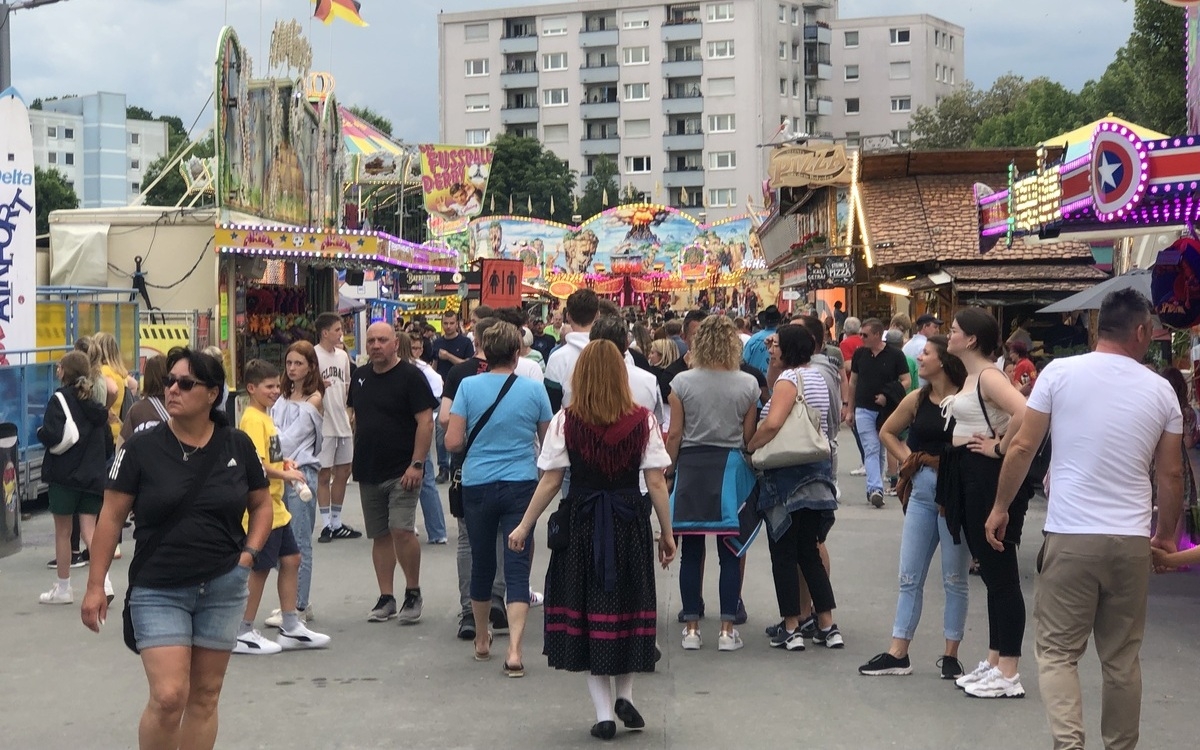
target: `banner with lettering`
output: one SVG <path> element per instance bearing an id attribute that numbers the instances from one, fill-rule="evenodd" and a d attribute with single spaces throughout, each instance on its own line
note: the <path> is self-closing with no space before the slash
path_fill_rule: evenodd
<path id="1" fill-rule="evenodd" d="M 33 149 L 30 121 L 27 107 L 15 89 L 9 88 L 0 93 L 0 154 L 7 155 L 7 160 L 0 164 L 0 366 L 20 363 L 8 359 L 6 351 L 30 350 L 36 347 L 35 303 L 36 293 L 36 257 L 35 253 L 36 215 Z"/>
<path id="2" fill-rule="evenodd" d="M 464 231 L 470 220 L 478 216 L 482 210 L 493 156 L 493 148 L 487 147 L 421 144 L 419 148 L 421 157 L 421 178 L 425 207 L 429 216 L 429 225 L 432 236 L 443 236 Z"/>

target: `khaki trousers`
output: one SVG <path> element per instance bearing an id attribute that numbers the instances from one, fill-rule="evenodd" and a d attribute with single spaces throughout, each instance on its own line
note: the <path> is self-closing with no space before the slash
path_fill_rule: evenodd
<path id="1" fill-rule="evenodd" d="M 1039 684 L 1056 750 L 1082 750 L 1084 746 L 1083 709 L 1077 665 L 1093 633 L 1103 675 L 1101 731 L 1106 750 L 1130 750 L 1138 745 L 1142 686 L 1139 656 L 1144 630 L 1151 559 L 1148 537 L 1047 534 L 1038 561 L 1034 608 Z"/>

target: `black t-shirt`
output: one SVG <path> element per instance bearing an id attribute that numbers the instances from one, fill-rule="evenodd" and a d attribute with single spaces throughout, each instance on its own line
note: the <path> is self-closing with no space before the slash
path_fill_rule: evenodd
<path id="1" fill-rule="evenodd" d="M 864 346 L 856 350 L 851 361 L 851 373 L 858 375 L 855 390 L 855 407 L 879 411 L 882 407 L 875 402 L 875 396 L 883 392 L 885 384 L 899 380 L 901 376 L 909 374 L 907 359 L 900 349 L 892 346 L 885 346 L 878 355 L 873 354 L 869 347 Z"/>
<path id="2" fill-rule="evenodd" d="M 353 374 L 347 405 L 354 409 L 356 423 L 352 469 L 355 481 L 376 484 L 401 477 L 410 465 L 414 449 L 417 424 L 415 415 L 439 407 L 425 377 L 415 365 L 402 361 L 380 374 L 370 365 L 362 366 Z"/>
<path id="3" fill-rule="evenodd" d="M 531 348 L 539 352 L 542 356 L 544 361 L 548 360 L 550 353 L 558 344 L 557 340 L 549 334 L 544 333 L 539 336 L 534 336 Z"/>
<path id="4" fill-rule="evenodd" d="M 160 525 L 168 520 L 190 487 L 207 451 L 219 450 L 213 469 L 187 511 L 156 549 L 151 560 L 144 563 L 136 585 L 157 588 L 177 588 L 195 585 L 226 573 L 236 565 L 245 540 L 243 520 L 249 492 L 268 487 L 268 481 L 252 440 L 243 432 L 230 428 L 220 444 L 211 439 L 208 445 L 192 454 L 192 446 L 181 446 L 165 422 L 132 435 L 116 453 L 107 488 L 134 496 L 136 558 L 140 546 L 159 531 Z M 189 460 L 182 459 L 185 448 L 189 451 Z"/>
<path id="5" fill-rule="evenodd" d="M 451 368 L 443 383 L 443 397 L 453 401 L 457 393 L 459 386 L 464 379 L 471 376 L 488 372 L 490 368 L 485 359 L 472 358 Z"/>
<path id="6" fill-rule="evenodd" d="M 475 352 L 474 345 L 468 337 L 460 333 L 452 338 L 439 337 L 435 339 L 430 349 L 437 372 L 445 379 L 454 365 L 451 361 L 441 359 L 438 355 L 439 350 L 444 350 L 458 358 L 465 359 L 472 357 Z"/>

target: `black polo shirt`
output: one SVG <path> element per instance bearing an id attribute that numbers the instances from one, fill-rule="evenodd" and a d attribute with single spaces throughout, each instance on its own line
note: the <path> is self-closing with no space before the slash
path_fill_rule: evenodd
<path id="1" fill-rule="evenodd" d="M 883 391 L 885 385 L 890 382 L 898 382 L 901 376 L 909 374 L 907 358 L 899 348 L 887 345 L 877 354 L 872 353 L 869 347 L 863 346 L 856 350 L 851 361 L 851 373 L 857 376 L 854 407 L 878 411 L 882 408 L 875 401 L 875 396 Z"/>

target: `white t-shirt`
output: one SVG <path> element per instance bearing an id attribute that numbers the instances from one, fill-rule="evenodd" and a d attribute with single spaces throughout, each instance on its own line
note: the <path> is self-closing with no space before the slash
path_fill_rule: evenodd
<path id="1" fill-rule="evenodd" d="M 529 378 L 539 383 L 544 382 L 544 374 L 540 365 L 536 362 L 530 359 L 523 357 L 518 357 L 514 372 L 519 376 Z"/>
<path id="2" fill-rule="evenodd" d="M 565 410 L 560 410 L 552 419 L 547 430 L 538 461 L 538 468 L 543 470 L 562 469 L 569 468 L 570 462 L 565 440 L 564 423 L 566 416 Z M 662 436 L 661 428 L 652 414 L 648 418 L 649 437 L 639 468 L 643 470 L 654 469 L 665 469 L 671 465 L 671 460 L 665 446 Z"/>
<path id="3" fill-rule="evenodd" d="M 351 376 L 351 367 L 348 355 L 344 350 L 336 349 L 331 353 L 318 344 L 315 348 L 321 375 L 327 385 L 323 400 L 324 415 L 322 429 L 322 437 L 347 438 L 353 436 L 347 411 L 346 402 Z"/>
<path id="4" fill-rule="evenodd" d="M 432 366 L 420 359 L 409 360 L 413 364 L 420 370 L 425 377 L 429 385 L 435 399 L 441 399 L 444 386 L 444 382 L 441 376 Z"/>
<path id="5" fill-rule="evenodd" d="M 1096 352 L 1052 361 L 1038 377 L 1026 407 L 1051 416 L 1051 486 L 1045 524 L 1046 532 L 1149 537 L 1152 511 L 1150 465 L 1163 433 L 1182 434 L 1182 416 L 1177 398 L 1168 382 L 1128 356 Z"/>

